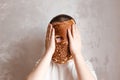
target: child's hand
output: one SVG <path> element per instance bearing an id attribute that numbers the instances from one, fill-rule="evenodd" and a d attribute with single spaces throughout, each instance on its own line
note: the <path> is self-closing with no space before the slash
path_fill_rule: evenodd
<path id="1" fill-rule="evenodd" d="M 70 47 L 70 52 L 74 55 L 82 54 L 81 53 L 81 40 L 79 32 L 76 26 L 74 25 L 72 25 L 72 30 L 68 29 L 68 35 Z"/>
<path id="2" fill-rule="evenodd" d="M 52 24 L 49 24 L 48 26 L 46 38 L 45 49 L 46 47 L 46 52 L 51 52 L 49 53 L 53 54 L 55 50 L 55 30 L 52 26 Z"/>

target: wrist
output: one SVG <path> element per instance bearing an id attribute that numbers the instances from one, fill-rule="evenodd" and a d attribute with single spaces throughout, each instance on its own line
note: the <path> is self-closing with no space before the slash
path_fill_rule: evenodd
<path id="1" fill-rule="evenodd" d="M 45 53 L 46 56 L 50 58 L 52 58 L 54 52 L 50 50 L 46 50 Z"/>
<path id="2" fill-rule="evenodd" d="M 73 57 L 76 58 L 82 58 L 83 57 L 81 53 L 82 52 L 75 52 L 74 54 L 73 52 Z"/>
<path id="3" fill-rule="evenodd" d="M 52 59 L 52 55 L 49 53 L 51 52 L 46 50 L 44 53 L 42 58 L 38 59 L 38 60 L 35 65 L 35 68 L 33 70 L 39 65 L 41 61 L 44 61 L 44 63 L 50 63 Z"/>
<path id="4" fill-rule="evenodd" d="M 72 51 L 72 53 L 74 56 L 81 55 L 81 51 Z"/>

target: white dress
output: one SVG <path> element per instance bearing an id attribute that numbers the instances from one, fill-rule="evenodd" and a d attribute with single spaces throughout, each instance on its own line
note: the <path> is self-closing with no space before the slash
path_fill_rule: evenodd
<path id="1" fill-rule="evenodd" d="M 57 64 L 53 62 L 52 62 L 50 67 L 47 73 L 47 75 L 46 75 L 44 80 L 78 80 L 77 77 L 77 75 L 75 67 L 74 62 L 73 60 L 69 60 L 66 64 Z M 91 72 L 96 79 L 97 80 L 97 78 L 94 70 L 92 64 L 88 61 L 86 61 L 86 63 L 88 66 Z"/>

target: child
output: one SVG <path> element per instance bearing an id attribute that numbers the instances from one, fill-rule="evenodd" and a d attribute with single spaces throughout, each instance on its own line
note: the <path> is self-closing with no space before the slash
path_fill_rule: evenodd
<path id="1" fill-rule="evenodd" d="M 60 14 L 62 15 L 59 15 L 55 17 L 51 20 L 50 25 L 48 27 L 49 34 L 47 34 L 46 43 L 46 49 L 44 53 L 44 56 L 38 61 L 37 65 L 33 71 L 28 75 L 27 80 L 97 80 L 97 78 L 94 70 L 90 68 L 92 68 L 92 67 L 90 63 L 84 60 L 84 59 L 81 52 L 81 40 L 78 29 L 77 28 L 75 24 L 73 25 L 72 26 L 72 32 L 69 28 L 67 31 L 69 40 L 70 52 L 73 56 L 73 59 L 69 60 L 67 63 L 63 64 L 59 64 L 52 62 L 52 59 L 51 61 L 54 51 L 55 53 L 55 29 L 53 28 L 51 23 L 56 22 L 61 22 L 66 21 L 71 19 L 75 21 L 72 17 L 64 14 Z"/>

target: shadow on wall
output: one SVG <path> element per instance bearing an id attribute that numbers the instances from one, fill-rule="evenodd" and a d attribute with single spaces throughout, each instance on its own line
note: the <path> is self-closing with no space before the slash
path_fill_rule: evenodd
<path id="1" fill-rule="evenodd" d="M 14 42 L 10 43 L 10 45 L 6 47 L 2 47 L 0 50 L 1 55 L 0 58 L 0 66 L 1 64 L 0 69 L 1 69 L 0 72 L 1 70 L 0 75 L 0 80 L 25 80 L 26 76 L 31 72 L 35 64 L 35 63 L 38 59 L 39 58 L 40 58 L 42 54 L 40 53 L 43 53 L 44 47 L 44 41 L 39 35 L 39 37 L 29 34 L 27 34 L 29 35 L 25 37 L 18 42 Z M 40 32 L 37 33 L 41 34 Z"/>

